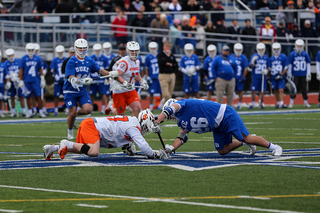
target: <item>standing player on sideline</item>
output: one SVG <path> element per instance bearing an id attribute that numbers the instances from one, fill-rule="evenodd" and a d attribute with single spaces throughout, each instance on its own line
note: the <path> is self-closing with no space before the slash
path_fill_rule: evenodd
<path id="1" fill-rule="evenodd" d="M 268 74 L 268 70 L 270 67 L 270 61 L 269 57 L 265 54 L 266 47 L 264 43 L 258 43 L 256 46 L 257 53 L 256 53 L 251 57 L 250 62 L 250 68 L 252 68 L 252 80 L 250 88 L 251 90 L 252 104 L 247 108 L 249 109 L 253 109 L 254 107 L 256 95 L 256 91 L 260 91 L 260 108 L 264 110 L 263 100 L 264 96 L 264 92 L 267 88 L 267 81 L 266 77 Z"/>
<path id="2" fill-rule="evenodd" d="M 115 56 L 112 52 L 112 46 L 110 42 L 105 42 L 104 44 L 103 42 L 103 47 L 105 55 L 106 56 L 108 60 L 108 64 L 110 65 L 112 60 Z"/>
<path id="3" fill-rule="evenodd" d="M 110 91 L 110 87 L 109 80 L 107 79 L 101 79 L 99 80 L 95 80 L 95 83 L 89 85 L 89 92 L 92 103 L 93 103 L 97 92 L 101 95 L 102 106 L 101 110 L 101 114 L 105 114 L 105 106 L 109 101 Z M 108 58 L 104 55 L 102 55 L 102 48 L 101 44 L 94 44 L 93 49 L 94 53 L 90 56 L 92 60 L 96 62 L 101 68 L 106 70 L 109 66 Z M 99 77 L 98 73 L 90 73 L 91 78 L 95 78 Z"/>
<path id="4" fill-rule="evenodd" d="M 6 53 L 7 59 L 4 63 L 7 74 L 7 82 L 5 88 L 7 91 L 7 95 L 11 97 L 11 113 L 10 117 L 16 117 L 19 112 L 17 111 L 16 110 L 15 96 L 17 95 L 19 99 L 22 110 L 22 115 L 25 116 L 26 111 L 25 106 L 25 102 L 24 97 L 22 93 L 22 89 L 18 87 L 19 79 L 19 77 L 20 59 L 16 59 L 14 56 L 14 50 L 10 48 L 11 49 L 7 49 L 5 53 Z"/>
<path id="5" fill-rule="evenodd" d="M 128 55 L 124 57 L 120 60 L 115 63 L 113 70 L 117 70 L 119 76 L 116 81 L 112 83 L 111 87 L 116 87 L 113 91 L 113 98 L 114 104 L 117 110 L 117 115 L 124 115 L 126 106 L 130 106 L 132 110 L 132 115 L 138 117 L 138 115 L 141 110 L 141 106 L 140 99 L 137 92 L 134 87 L 136 79 L 140 83 L 144 90 L 148 90 L 149 87 L 146 81 L 142 79 L 139 73 L 140 66 L 140 62 L 138 58 L 140 51 L 140 47 L 138 43 L 134 41 L 127 42 L 127 51 Z"/>
<path id="6" fill-rule="evenodd" d="M 66 79 L 63 88 L 64 100 L 69 111 L 69 115 L 67 120 L 68 126 L 68 139 L 74 139 L 73 131 L 73 127 L 75 122 L 76 115 L 84 115 L 92 113 L 92 103 L 85 85 L 92 84 L 92 79 L 88 77 L 91 72 L 97 72 L 101 75 L 106 75 L 111 74 L 111 77 L 117 77 L 119 73 L 115 72 L 109 72 L 103 69 L 95 62 L 89 57 L 85 55 L 88 51 L 88 42 L 84 39 L 77 39 L 74 43 L 74 47 L 76 55 L 71 57 L 66 66 Z M 79 102 L 81 107 L 77 112 L 77 102 Z"/>
<path id="7" fill-rule="evenodd" d="M 239 101 L 236 107 L 237 110 L 241 109 L 241 106 L 243 98 L 243 92 L 245 81 L 246 81 L 247 69 L 249 65 L 248 60 L 242 53 L 243 49 L 243 45 L 240 43 L 236 43 L 233 48 L 234 48 L 234 54 L 230 57 L 230 61 L 234 68 L 235 72 L 235 78 L 236 82 L 235 89 L 238 93 L 239 99 Z"/>
<path id="8" fill-rule="evenodd" d="M 136 150 L 135 143 L 138 147 L 148 158 L 158 158 L 162 159 L 167 157 L 166 153 L 162 150 L 157 151 L 153 151 L 147 142 L 143 137 L 143 135 L 147 135 L 151 131 L 157 132 L 161 131 L 160 127 L 153 124 L 154 115 L 147 109 L 139 113 L 139 118 L 128 116 L 103 117 L 95 118 L 88 118 L 81 122 L 77 135 L 76 143 L 66 140 L 62 140 L 59 145 L 46 145 L 43 147 L 45 160 L 50 160 L 54 152 L 58 151 L 61 159 L 64 159 L 65 155 L 69 152 L 80 154 L 85 154 L 91 157 L 97 157 L 100 152 L 100 147 L 107 148 L 117 148 L 122 146 L 122 150 L 125 150 L 126 155 L 132 156 L 136 154 Z"/>
<path id="9" fill-rule="evenodd" d="M 277 103 L 276 108 L 287 108 L 287 107 L 283 102 L 284 98 L 284 94 L 285 84 L 286 73 L 288 69 L 289 63 L 288 57 L 284 54 L 281 53 L 281 45 L 278 43 L 274 43 L 272 46 L 273 55 L 270 59 L 271 69 L 271 73 L 272 89 L 274 90 L 275 96 Z"/>
<path id="10" fill-rule="evenodd" d="M 304 41 L 301 39 L 299 39 L 295 41 L 295 50 L 291 53 L 289 57 L 289 61 L 288 78 L 292 78 L 293 76 L 293 81 L 298 89 L 299 85 L 301 89 L 304 102 L 304 106 L 308 108 L 311 107 L 308 102 L 307 89 L 307 82 L 311 81 L 311 60 L 308 53 L 303 50 L 304 46 Z M 289 108 L 293 108 L 294 104 L 294 100 L 296 97 L 296 95 L 290 95 L 290 101 Z"/>
<path id="11" fill-rule="evenodd" d="M 216 55 L 217 49 L 215 45 L 211 44 L 207 47 L 208 56 L 205 59 L 201 70 L 204 76 L 204 84 L 206 85 L 207 95 L 207 100 L 211 100 L 211 97 L 215 88 L 215 83 L 213 78 L 213 74 L 211 69 L 212 63 Z"/>
<path id="12" fill-rule="evenodd" d="M 319 82 L 320 80 L 320 51 L 319 51 L 316 57 L 316 69 L 317 73 L 316 77 Z M 318 107 L 320 107 L 320 84 L 319 86 L 319 90 L 318 103 L 319 101 Z"/>
<path id="13" fill-rule="evenodd" d="M 46 116 L 43 110 L 43 103 L 41 97 L 41 89 L 45 88 L 46 83 L 44 77 L 42 67 L 43 67 L 42 62 L 39 56 L 35 55 L 35 46 L 33 43 L 29 43 L 26 45 L 26 49 L 27 55 L 22 56 L 21 61 L 19 75 L 20 80 L 18 84 L 19 87 L 22 88 L 25 86 L 31 93 L 28 95 L 26 95 L 27 101 L 28 113 L 26 114 L 26 118 L 29 118 L 33 116 L 31 107 L 32 105 L 32 100 L 31 95 L 38 99 L 39 112 L 39 116 L 43 118 Z"/>
<path id="14" fill-rule="evenodd" d="M 3 105 L 4 107 L 3 102 L 4 98 L 6 98 L 5 95 L 5 81 L 7 73 L 6 69 L 5 68 L 5 64 L 1 62 L 2 57 L 0 52 L 0 118 L 4 118 L 6 116 L 3 113 Z"/>
<path id="15" fill-rule="evenodd" d="M 187 142 L 189 132 L 200 134 L 208 132 L 213 132 L 214 143 L 216 149 L 220 155 L 224 155 L 237 148 L 244 145 L 248 145 L 250 149 L 250 155 L 254 155 L 256 151 L 256 145 L 272 150 L 272 155 L 279 156 L 282 154 L 282 148 L 278 145 L 273 144 L 270 142 L 259 136 L 251 135 L 248 131 L 242 120 L 236 111 L 231 106 L 211 101 L 195 99 L 182 99 L 178 101 L 174 99 L 170 99 L 165 104 L 162 111 L 155 122 L 159 124 L 165 119 L 170 120 L 177 120 L 177 125 L 181 128 L 179 133 L 173 144 L 174 145 L 166 145 L 166 153 L 170 154 L 180 147 L 182 145 Z M 237 139 L 231 140 L 233 135 Z"/>
<path id="16" fill-rule="evenodd" d="M 200 98 L 199 93 L 200 88 L 199 81 L 199 71 L 201 63 L 197 55 L 194 54 L 194 48 L 192 44 L 191 43 L 187 43 L 186 45 L 185 43 L 184 50 L 185 54 L 181 59 L 179 65 L 180 69 L 183 73 L 183 91 L 185 94 L 185 98 L 189 98 L 191 92 L 194 92 L 196 98 Z"/>
<path id="17" fill-rule="evenodd" d="M 152 112 L 153 111 L 154 103 L 154 94 L 156 93 L 160 93 L 160 100 L 162 99 L 161 88 L 159 80 L 159 72 L 157 55 L 158 45 L 156 42 L 150 42 L 148 46 L 149 51 L 150 53 L 146 56 L 145 61 L 145 73 L 146 77 L 145 78 L 147 82 L 149 85 L 149 91 L 148 89 L 149 95 L 149 108 Z"/>
<path id="18" fill-rule="evenodd" d="M 66 74 L 62 73 L 62 65 L 63 63 L 66 59 L 67 58 L 63 56 L 65 50 L 64 46 L 60 45 L 58 45 L 55 49 L 56 52 L 58 56 L 53 59 L 50 65 L 51 73 L 54 78 L 54 116 L 57 116 L 58 114 L 58 108 L 59 100 L 59 96 L 63 94 L 63 86 L 65 79 L 65 75 Z"/>

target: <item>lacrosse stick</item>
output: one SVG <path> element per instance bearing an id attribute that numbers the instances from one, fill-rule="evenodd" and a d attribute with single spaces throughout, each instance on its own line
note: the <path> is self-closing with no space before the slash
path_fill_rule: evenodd
<path id="1" fill-rule="evenodd" d="M 110 91 L 119 90 L 121 90 L 122 88 L 126 88 L 121 84 L 116 83 L 116 81 L 114 81 L 110 86 Z M 134 86 L 134 88 L 142 88 L 142 86 Z"/>
<path id="2" fill-rule="evenodd" d="M 93 78 L 93 80 L 97 80 L 107 78 L 112 76 L 110 75 L 104 75 L 106 76 L 96 77 L 98 78 Z"/>

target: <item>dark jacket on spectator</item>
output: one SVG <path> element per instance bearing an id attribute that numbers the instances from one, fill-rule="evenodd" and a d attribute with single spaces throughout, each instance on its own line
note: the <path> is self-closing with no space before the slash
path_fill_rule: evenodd
<path id="1" fill-rule="evenodd" d="M 251 26 L 249 28 L 245 27 L 242 31 L 241 35 L 242 34 L 243 35 L 254 36 L 258 35 L 256 33 L 256 29 Z M 257 39 L 249 38 L 242 38 L 243 41 L 250 41 L 255 40 Z"/>
<path id="2" fill-rule="evenodd" d="M 291 33 L 287 28 L 283 27 L 282 28 L 278 27 L 276 30 L 276 33 L 277 37 L 285 37 L 291 34 Z M 280 38 L 276 40 L 280 43 L 285 43 L 289 41 L 286 39 L 282 39 Z"/>
<path id="3" fill-rule="evenodd" d="M 131 22 L 131 26 L 140 27 L 146 27 L 144 28 L 148 27 L 148 26 L 147 22 L 145 18 L 140 19 L 137 17 L 135 17 Z M 138 29 L 135 31 L 139 33 L 146 32 L 146 30 Z"/>
<path id="4" fill-rule="evenodd" d="M 241 34 L 241 30 L 240 27 L 235 28 L 233 25 L 227 28 L 228 32 L 228 34 L 240 35 Z M 233 40 L 237 40 L 237 36 L 231 36 L 230 39 Z"/>
<path id="5" fill-rule="evenodd" d="M 65 1 L 63 1 L 57 5 L 55 11 L 55 13 L 71 13 L 73 12 L 73 8 L 70 4 Z M 60 21 L 60 23 L 69 23 L 69 16 L 61 16 Z"/>
<path id="6" fill-rule="evenodd" d="M 178 67 L 178 64 L 175 57 L 172 53 L 170 54 L 172 55 L 168 56 L 163 52 L 159 52 L 157 56 L 159 69 L 159 73 L 164 74 L 170 74 L 175 73 Z M 165 64 L 168 62 L 172 64 L 172 66 L 169 66 Z"/>
<path id="7" fill-rule="evenodd" d="M 318 36 L 318 35 L 315 29 L 311 27 L 309 27 L 309 28 L 303 27 L 301 32 L 301 36 L 307 38 L 317 38 Z M 309 43 L 315 43 L 318 41 L 314 40 L 310 40 L 310 41 L 307 42 Z"/>
<path id="8" fill-rule="evenodd" d="M 299 26 L 295 24 L 293 27 L 293 31 L 292 29 L 291 34 L 292 34 L 294 38 L 298 38 L 302 37 L 302 34 L 298 27 Z"/>

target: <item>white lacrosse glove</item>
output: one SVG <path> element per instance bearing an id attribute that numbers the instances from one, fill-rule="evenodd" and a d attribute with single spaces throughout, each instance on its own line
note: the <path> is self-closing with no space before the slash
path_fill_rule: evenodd
<path id="1" fill-rule="evenodd" d="M 309 81 L 307 82 L 311 81 L 311 73 L 308 73 L 306 76 L 306 81 Z"/>
<path id="2" fill-rule="evenodd" d="M 109 79 L 106 78 L 104 81 L 104 85 L 110 85 Z"/>
<path id="3" fill-rule="evenodd" d="M 153 122 L 151 124 L 151 132 L 159 134 L 162 132 L 162 128 L 161 130 L 160 124 Z"/>
<path id="4" fill-rule="evenodd" d="M 169 157 L 165 151 L 161 149 L 158 151 L 154 151 L 153 156 L 154 159 L 168 159 Z"/>
<path id="5" fill-rule="evenodd" d="M 110 75 L 111 78 L 115 78 L 119 76 L 119 75 L 118 71 L 110 71 L 108 75 Z"/>
<path id="6" fill-rule="evenodd" d="M 167 144 L 165 146 L 165 152 L 169 155 L 173 152 L 175 152 L 175 148 L 171 145 Z"/>
<path id="7" fill-rule="evenodd" d="M 140 85 L 141 85 L 143 90 L 148 90 L 149 88 L 149 86 L 146 80 L 142 80 L 140 83 Z"/>
<path id="8" fill-rule="evenodd" d="M 21 88 L 25 87 L 24 81 L 22 80 L 20 80 L 18 84 L 18 87 Z"/>
<path id="9" fill-rule="evenodd" d="M 134 88 L 134 84 L 129 83 L 126 81 L 124 81 L 123 84 L 124 87 L 130 90 L 132 90 Z"/>
<path id="10" fill-rule="evenodd" d="M 57 74 L 56 73 L 54 77 L 56 81 L 59 81 L 60 79 L 59 75 Z"/>
<path id="11" fill-rule="evenodd" d="M 13 82 L 19 82 L 20 79 L 19 78 L 18 74 L 16 73 L 11 72 L 10 75 L 10 80 Z"/>
<path id="12" fill-rule="evenodd" d="M 186 70 L 186 74 L 188 77 L 192 77 L 194 75 L 195 71 L 195 69 L 193 68 L 187 68 Z"/>
<path id="13" fill-rule="evenodd" d="M 40 76 L 41 81 L 40 82 L 40 86 L 41 88 L 45 88 L 46 84 L 46 82 L 43 75 Z"/>
<path id="14" fill-rule="evenodd" d="M 268 74 L 268 70 L 266 69 L 265 69 L 261 71 L 262 76 L 263 75 L 267 75 Z"/>
<path id="15" fill-rule="evenodd" d="M 92 84 L 93 80 L 92 78 L 86 77 L 88 78 L 83 78 L 82 80 L 84 85 L 88 85 Z"/>
<path id="16" fill-rule="evenodd" d="M 146 76 L 145 79 L 149 85 L 153 83 L 152 78 L 151 80 L 150 76 Z"/>
<path id="17" fill-rule="evenodd" d="M 316 74 L 318 75 L 316 76 L 317 80 L 319 80 L 320 82 L 320 72 Z"/>
<path id="18" fill-rule="evenodd" d="M 9 81 L 7 82 L 6 82 L 5 86 L 5 90 L 9 90 L 11 87 L 11 82 Z"/>
<path id="19" fill-rule="evenodd" d="M 252 64 L 255 64 L 256 61 L 259 57 L 257 55 L 253 57 L 252 60 Z"/>
<path id="20" fill-rule="evenodd" d="M 132 142 L 131 142 L 128 144 L 123 146 L 122 149 L 125 154 L 130 156 L 134 156 L 136 153 L 136 148 L 134 143 Z"/>
<path id="21" fill-rule="evenodd" d="M 74 77 L 72 77 L 68 79 L 74 89 L 77 89 L 79 91 L 81 90 L 78 88 L 83 86 L 82 79 L 78 79 Z"/>

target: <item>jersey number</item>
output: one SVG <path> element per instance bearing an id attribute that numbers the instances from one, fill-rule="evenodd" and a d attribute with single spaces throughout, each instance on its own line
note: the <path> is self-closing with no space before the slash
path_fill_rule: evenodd
<path id="1" fill-rule="evenodd" d="M 202 117 L 198 118 L 198 121 L 196 117 L 192 117 L 190 120 L 190 124 L 192 128 L 192 132 L 198 133 L 199 134 L 207 132 L 210 132 L 209 124 L 207 119 Z"/>
<path id="2" fill-rule="evenodd" d="M 266 64 L 256 64 L 255 67 L 255 74 L 261 74 L 262 70 L 264 70 L 268 67 L 267 66 Z"/>
<path id="3" fill-rule="evenodd" d="M 293 63 L 294 65 L 293 70 L 296 71 L 306 71 L 306 62 L 304 61 L 294 61 Z"/>
<path id="4" fill-rule="evenodd" d="M 274 65 L 272 66 L 271 75 L 275 75 L 279 73 L 280 74 L 281 74 L 283 70 L 282 69 L 282 65 Z"/>
<path id="5" fill-rule="evenodd" d="M 37 76 L 36 75 L 35 66 L 31 66 L 28 72 L 28 74 L 32 76 L 33 77 Z"/>

